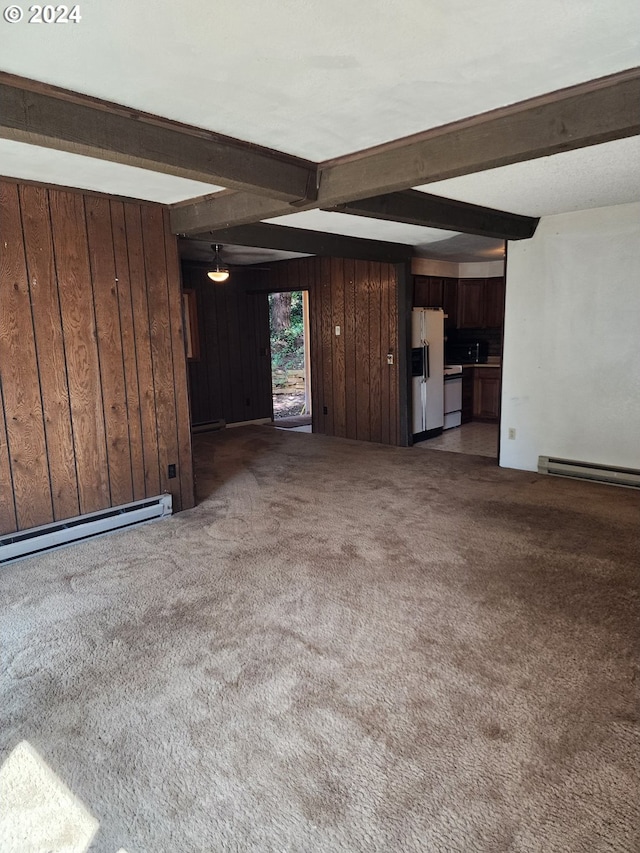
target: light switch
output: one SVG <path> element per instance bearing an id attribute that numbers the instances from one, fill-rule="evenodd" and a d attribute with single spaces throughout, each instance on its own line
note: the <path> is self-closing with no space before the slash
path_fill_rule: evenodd
<path id="1" fill-rule="evenodd" d="M 389 365 L 393 365 L 393 353 L 388 353 L 387 356 L 387 364 Z"/>
<path id="2" fill-rule="evenodd" d="M 340 336 L 341 332 L 341 327 L 338 325 L 336 325 L 335 328 L 335 334 L 336 336 Z"/>

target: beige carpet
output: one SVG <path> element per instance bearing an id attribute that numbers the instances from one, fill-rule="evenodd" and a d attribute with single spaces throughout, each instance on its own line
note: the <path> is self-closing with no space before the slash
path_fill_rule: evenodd
<path id="1" fill-rule="evenodd" d="M 404 450 L 259 427 L 246 427 L 197 437 L 200 507 L 166 521 L 5 567 L 0 572 L 2 662 L 0 756 L 5 808 L 0 805 L 0 849 L 5 853 L 91 849 L 92 853 L 190 853 L 194 851 L 441 851 L 638 852 L 640 758 L 637 693 L 638 589 L 637 544 L 640 498 L 633 491 L 498 469 L 491 460 L 417 449 Z"/>

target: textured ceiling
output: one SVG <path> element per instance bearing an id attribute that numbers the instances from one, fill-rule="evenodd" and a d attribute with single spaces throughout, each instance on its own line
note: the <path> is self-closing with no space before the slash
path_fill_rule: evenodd
<path id="1" fill-rule="evenodd" d="M 282 0 L 273 4 L 258 0 L 156 0 L 152 3 L 111 0 L 107 3 L 81 2 L 82 19 L 79 24 L 53 25 L 10 24 L 0 21 L 3 40 L 0 65 L 3 70 L 72 89 L 316 160 L 331 158 L 520 100 L 640 64 L 640 4 L 635 0 L 562 0 L 486 0 L 482 4 L 474 0 Z"/>
<path id="2" fill-rule="evenodd" d="M 224 263 L 233 266 L 255 265 L 267 262 L 273 262 L 309 256 L 301 253 L 225 244 L 221 249 L 220 253 Z M 182 258 L 200 262 L 211 263 L 213 256 L 213 251 L 210 245 L 203 241 L 180 238 L 178 242 L 180 255 Z"/>
<path id="3" fill-rule="evenodd" d="M 0 70 L 92 95 L 314 160 L 333 158 L 530 97 L 640 65 L 640 4 L 635 0 L 616 0 L 615 7 L 605 0 L 488 0 L 481 4 L 474 0 L 288 0 L 267 4 L 262 0 L 157 0 L 152 4 L 112 0 L 108 3 L 79 3 L 83 19 L 77 24 L 28 24 L 27 17 L 13 26 L 0 18 Z M 426 186 L 426 191 L 524 214 L 537 215 L 621 203 L 638 197 L 638 141 L 624 141 Z M 17 143 L 0 142 L 0 174 L 169 203 L 216 190 L 209 185 Z M 417 253 L 446 252 L 445 240 L 481 256 L 492 248 L 472 237 L 363 219 L 316 213 L 288 216 L 288 224 L 413 244 Z"/>
<path id="4" fill-rule="evenodd" d="M 272 219 L 266 221 L 274 224 L 365 238 L 383 240 L 417 246 L 425 245 L 448 237 L 455 236 L 457 232 L 417 226 L 409 224 L 378 220 L 341 213 L 318 210 L 311 210 Z"/>
<path id="5" fill-rule="evenodd" d="M 416 188 L 429 193 L 524 215 L 543 216 L 591 208 L 629 203 L 640 200 L 640 137 L 634 137 L 590 147 L 430 184 Z"/>
<path id="6" fill-rule="evenodd" d="M 222 188 L 208 184 L 107 161 L 7 140 L 0 139 L 0 174 L 4 176 L 74 187 L 117 195 L 132 197 L 168 204 L 214 192 Z"/>
<path id="7" fill-rule="evenodd" d="M 405 244 L 413 246 L 415 256 L 439 258 L 460 261 L 468 261 L 494 259 L 503 257 L 504 241 L 439 229 L 422 227 L 409 224 L 385 221 L 327 211 L 313 210 L 267 220 L 271 224 Z"/>

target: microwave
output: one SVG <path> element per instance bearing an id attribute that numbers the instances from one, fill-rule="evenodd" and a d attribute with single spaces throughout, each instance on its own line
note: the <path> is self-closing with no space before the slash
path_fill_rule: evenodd
<path id="1" fill-rule="evenodd" d="M 448 364 L 453 364 L 486 363 L 488 358 L 488 341 L 472 341 L 465 343 L 455 343 L 451 342 L 446 344 L 446 360 Z"/>

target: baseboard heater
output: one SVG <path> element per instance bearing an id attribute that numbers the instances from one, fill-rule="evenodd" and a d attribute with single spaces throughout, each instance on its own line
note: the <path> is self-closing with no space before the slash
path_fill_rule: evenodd
<path id="1" fill-rule="evenodd" d="M 54 549 L 65 545 L 126 527 L 163 518 L 172 514 L 172 495 L 165 494 L 141 500 L 29 529 L 0 537 L 0 565 L 20 558 Z"/>
<path id="2" fill-rule="evenodd" d="M 197 424 L 192 426 L 192 433 L 195 434 L 205 432 L 218 430 L 226 428 L 226 421 L 223 419 L 216 419 L 218 420 Z"/>
<path id="3" fill-rule="evenodd" d="M 542 473 L 581 479 L 640 489 L 640 470 L 602 465 L 578 461 L 543 456 L 539 456 L 538 463 L 538 472 Z"/>

